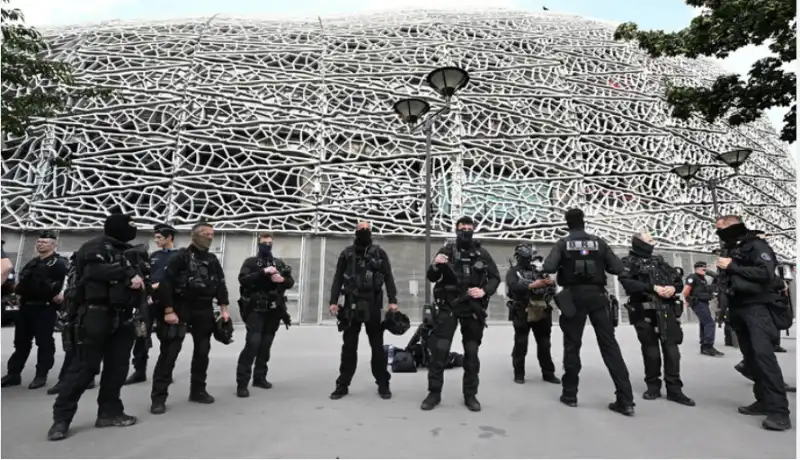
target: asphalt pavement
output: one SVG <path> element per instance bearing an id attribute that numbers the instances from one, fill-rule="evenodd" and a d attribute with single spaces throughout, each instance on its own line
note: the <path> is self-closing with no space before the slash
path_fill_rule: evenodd
<path id="1" fill-rule="evenodd" d="M 513 328 L 492 324 L 486 331 L 481 351 L 481 380 L 479 396 L 484 411 L 472 414 L 462 405 L 460 368 L 446 371 L 442 406 L 428 413 L 418 408 L 426 393 L 426 372 L 392 375 L 392 400 L 379 399 L 369 365 L 369 349 L 365 333 L 361 336 L 359 366 L 348 396 L 336 402 L 328 399 L 337 377 L 340 339 L 335 327 L 307 326 L 280 329 L 273 348 L 269 379 L 275 386 L 269 390 L 251 388 L 251 398 L 236 398 L 235 366 L 244 338 L 244 327 L 237 328 L 236 343 L 226 346 L 213 341 L 208 386 L 217 403 L 207 406 L 188 402 L 191 339 L 186 340 L 175 373 L 166 415 L 149 414 L 150 382 L 124 387 L 122 395 L 128 414 L 139 417 L 139 424 L 125 428 L 94 428 L 97 389 L 89 390 L 82 399 L 68 439 L 58 442 L 46 441 L 54 398 L 41 390 L 26 389 L 33 376 L 35 350 L 23 375 L 23 386 L 2 390 L 2 458 L 591 458 L 796 458 L 796 431 L 768 432 L 760 428 L 761 417 L 738 415 L 736 408 L 753 402 L 752 385 L 732 368 L 741 359 L 738 350 L 722 346 L 721 330 L 717 341 L 725 357 L 713 358 L 699 355 L 697 324 L 685 325 L 682 368 L 685 393 L 697 401 L 697 407 L 684 407 L 663 399 L 654 401 L 640 399 L 644 388 L 641 352 L 632 327 L 623 324 L 616 332 L 630 371 L 636 396 L 636 416 L 629 418 L 609 411 L 606 406 L 613 398 L 613 385 L 603 365 L 591 326 L 586 327 L 578 408 L 569 408 L 559 403 L 560 387 L 541 381 L 532 337 L 528 361 L 528 383 L 521 385 L 512 382 L 511 359 Z M 789 352 L 778 356 L 788 383 L 796 384 L 796 341 L 792 338 L 782 340 Z M 13 349 L 13 328 L 2 328 L 3 367 Z M 557 326 L 553 328 L 553 354 L 558 368 L 562 357 L 561 334 Z M 386 334 L 386 343 L 404 346 L 412 333 L 400 338 Z M 63 356 L 59 351 L 49 384 L 53 384 Z M 795 425 L 796 398 L 790 393 L 792 420 Z M 157 348 L 151 351 L 150 374 L 154 366 Z M 460 337 L 457 332 L 455 351 L 460 351 Z"/>

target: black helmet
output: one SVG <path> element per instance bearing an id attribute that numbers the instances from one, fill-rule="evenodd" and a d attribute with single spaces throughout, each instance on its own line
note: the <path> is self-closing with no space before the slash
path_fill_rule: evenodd
<path id="1" fill-rule="evenodd" d="M 400 336 L 410 329 L 410 320 L 408 316 L 398 311 L 388 311 L 386 314 L 382 324 L 383 329 L 389 331 L 391 334 Z"/>
<path id="2" fill-rule="evenodd" d="M 229 319 L 225 321 L 218 319 L 215 323 L 213 334 L 215 339 L 216 340 L 221 343 L 227 345 L 233 342 L 234 329 L 233 322 Z"/>
<path id="3" fill-rule="evenodd" d="M 537 254 L 537 252 L 533 245 L 527 243 L 523 243 L 516 246 L 514 250 L 514 257 L 518 260 L 522 260 L 531 261 Z"/>

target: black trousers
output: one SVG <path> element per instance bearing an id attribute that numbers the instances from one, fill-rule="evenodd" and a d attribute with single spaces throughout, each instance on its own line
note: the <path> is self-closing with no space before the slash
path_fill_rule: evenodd
<path id="1" fill-rule="evenodd" d="M 366 331 L 371 350 L 371 369 L 377 385 L 389 385 L 390 375 L 387 369 L 388 364 L 386 354 L 383 347 L 383 337 L 384 331 L 381 325 L 381 316 L 379 311 L 370 313 L 368 322 L 353 320 L 348 328 L 342 332 L 343 340 L 339 373 L 336 386 L 349 386 L 357 368 L 359 335 L 363 326 Z"/>
<path id="2" fill-rule="evenodd" d="M 552 315 L 551 314 L 539 321 L 525 324 L 514 324 L 514 344 L 512 352 L 512 363 L 515 377 L 525 377 L 525 361 L 528 350 L 529 336 L 532 331 L 537 347 L 537 357 L 543 377 L 555 375 L 555 366 L 552 359 L 551 350 Z"/>
<path id="3" fill-rule="evenodd" d="M 462 391 L 464 396 L 476 396 L 478 392 L 480 367 L 479 350 L 482 340 L 484 327 L 481 321 L 471 316 L 459 317 L 450 312 L 440 310 L 435 319 L 434 328 L 428 340 L 431 356 L 428 368 L 428 391 L 434 393 L 441 393 L 444 382 L 444 371 L 446 367 L 452 343 L 456 329 L 460 324 L 462 339 L 462 343 L 464 350 Z"/>
<path id="4" fill-rule="evenodd" d="M 120 325 L 104 341 L 93 344 L 80 344 L 75 346 L 75 350 L 66 374 L 61 381 L 62 387 L 55 401 L 53 408 L 54 422 L 71 422 L 77 410 L 79 400 L 102 367 L 99 391 L 97 399 L 98 407 L 97 418 L 106 418 L 121 415 L 125 409 L 120 398 L 121 389 L 126 379 L 129 368 L 129 359 L 135 336 L 132 325 Z"/>
<path id="5" fill-rule="evenodd" d="M 591 321 L 604 363 L 608 370 L 616 390 L 617 401 L 628 404 L 633 402 L 633 397 L 629 374 L 618 344 L 615 337 L 613 325 L 607 309 L 608 300 L 600 289 L 583 291 L 578 288 L 572 288 L 574 301 L 576 305 L 576 314 L 572 317 L 566 318 L 562 315 L 559 319 L 560 326 L 563 332 L 564 348 L 562 387 L 562 395 L 566 398 L 577 398 L 579 382 L 579 375 L 581 368 L 580 352 L 584 330 L 587 318 Z"/>
<path id="6" fill-rule="evenodd" d="M 762 304 L 739 306 L 729 309 L 729 319 L 731 328 L 735 333 L 746 364 L 750 367 L 755 383 L 753 389 L 756 400 L 762 404 L 766 413 L 788 415 L 789 409 L 782 372 L 774 351 L 774 343 L 779 332 L 767 307 Z"/>
<path id="7" fill-rule="evenodd" d="M 661 390 L 662 384 L 661 378 L 662 360 L 663 353 L 663 362 L 664 384 L 668 394 L 678 394 L 682 393 L 683 384 L 680 378 L 680 353 L 679 346 L 682 342 L 683 333 L 678 322 L 671 319 L 668 320 L 666 343 L 662 344 L 659 335 L 656 331 L 654 314 L 647 310 L 645 317 L 635 323 L 635 327 L 641 347 L 644 365 L 645 381 L 648 391 L 657 392 Z"/>
<path id="8" fill-rule="evenodd" d="M 181 309 L 179 316 L 181 323 L 187 325 L 187 330 L 192 336 L 194 347 L 191 363 L 190 392 L 196 393 L 205 391 L 209 362 L 210 344 L 215 325 L 215 317 L 212 303 L 198 305 Z M 151 401 L 165 402 L 168 396 L 168 388 L 172 381 L 172 374 L 183 344 L 184 337 L 168 338 L 159 332 L 160 352 L 154 371 Z M 163 320 L 160 320 L 158 330 L 162 329 Z"/>
<path id="9" fill-rule="evenodd" d="M 254 381 L 265 381 L 267 375 L 271 349 L 276 334 L 281 322 L 281 318 L 270 312 L 250 312 L 245 320 L 246 326 L 246 341 L 238 359 L 236 374 L 237 386 L 246 387 L 249 383 L 252 375 Z M 255 371 L 252 370 L 255 361 Z"/>
<path id="10" fill-rule="evenodd" d="M 20 309 L 17 321 L 15 322 L 14 341 L 14 351 L 10 357 L 7 366 L 8 374 L 13 375 L 21 374 L 32 350 L 34 340 L 37 348 L 36 376 L 46 376 L 54 365 L 55 357 L 55 348 L 54 329 L 57 317 L 57 310 L 50 303 L 23 304 Z"/>
<path id="11" fill-rule="evenodd" d="M 73 360 L 76 352 L 74 350 L 65 352 L 64 359 L 58 377 L 58 381 L 63 381 L 65 378 Z"/>

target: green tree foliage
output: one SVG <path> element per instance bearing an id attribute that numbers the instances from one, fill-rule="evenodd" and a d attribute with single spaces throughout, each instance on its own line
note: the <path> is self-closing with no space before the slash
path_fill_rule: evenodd
<path id="1" fill-rule="evenodd" d="M 64 112 L 76 101 L 85 97 L 95 97 L 107 95 L 109 91 L 98 88 L 81 86 L 76 83 L 71 66 L 66 63 L 48 58 L 48 46 L 43 37 L 35 28 L 25 25 L 21 10 L 2 7 L 2 54 L 1 58 L 2 72 L 2 135 L 23 136 L 34 119 L 52 117 Z M 2 0 L 5 5 L 10 0 Z"/>
<path id="2" fill-rule="evenodd" d="M 710 87 L 691 87 L 668 84 L 666 98 L 672 109 L 672 117 L 685 120 L 697 113 L 711 124 L 722 117 L 733 127 L 751 122 L 761 117 L 764 111 L 773 107 L 791 107 L 784 118 L 781 139 L 790 143 L 796 140 L 796 74 L 780 69 L 783 65 L 797 59 L 796 26 L 796 0 L 686 0 L 687 5 L 704 8 L 703 13 L 693 19 L 688 27 L 673 33 L 661 31 L 640 31 L 635 23 L 626 23 L 619 26 L 614 35 L 615 40 L 638 41 L 638 46 L 654 58 L 665 56 L 684 56 L 690 58 L 706 56 L 724 59 L 732 52 L 748 45 L 761 45 L 767 43 L 772 54 L 755 62 L 749 72 L 749 79 L 745 82 L 736 75 L 720 76 Z"/>

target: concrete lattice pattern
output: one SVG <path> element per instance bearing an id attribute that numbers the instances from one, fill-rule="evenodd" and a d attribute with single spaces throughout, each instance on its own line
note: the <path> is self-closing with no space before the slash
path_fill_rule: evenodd
<path id="1" fill-rule="evenodd" d="M 713 159 L 715 154 L 741 145 L 756 150 L 737 178 L 728 181 L 719 192 L 722 213 L 743 213 L 751 225 L 774 233 L 773 246 L 784 255 L 795 253 L 795 173 L 787 151 L 765 120 L 739 130 L 695 121 L 684 125 L 671 119 L 661 98 L 666 76 L 677 82 L 699 84 L 722 72 L 710 62 L 679 59 L 652 60 L 631 45 L 612 41 L 614 25 L 568 16 L 497 11 L 470 13 L 414 12 L 298 22 L 247 21 L 219 17 L 158 23 L 112 23 L 47 31 L 57 56 L 77 65 L 80 80 L 115 89 L 112 101 L 81 101 L 72 115 L 42 123 L 30 138 L 7 141 L 3 151 L 2 225 L 7 228 L 98 229 L 105 211 L 117 204 L 146 224 L 170 220 L 182 228 L 204 218 L 224 230 L 272 230 L 324 234 L 351 232 L 357 217 L 373 220 L 376 233 L 419 236 L 424 230 L 423 134 L 410 135 L 392 113 L 392 104 L 400 98 L 421 94 L 436 108 L 442 104 L 423 80 L 430 69 L 453 64 L 468 69 L 472 78 L 434 134 L 434 233 L 450 233 L 453 220 L 464 213 L 478 217 L 483 236 L 553 242 L 563 231 L 563 210 L 574 205 L 585 209 L 593 229 L 613 243 L 626 244 L 632 232 L 649 227 L 665 247 L 707 251 L 715 243 L 710 222 L 712 200 L 707 190 L 687 189 L 668 172 L 674 164 L 688 161 L 708 165 L 701 174 L 726 175 L 730 170 Z M 54 157 L 71 162 L 72 168 L 52 167 Z"/>

